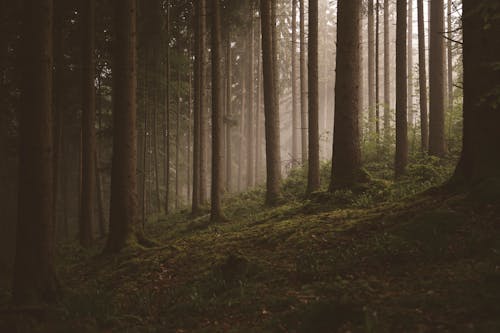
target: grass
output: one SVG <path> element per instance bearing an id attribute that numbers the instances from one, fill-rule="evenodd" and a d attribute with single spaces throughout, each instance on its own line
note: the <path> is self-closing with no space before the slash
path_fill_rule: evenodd
<path id="1" fill-rule="evenodd" d="M 71 244 L 59 247 L 59 275 L 65 284 L 65 295 L 61 303 L 50 309 L 47 320 L 29 326 L 28 332 L 65 332 L 69 329 L 78 332 L 402 332 L 500 332 L 500 211 L 496 191 L 487 186 L 469 194 L 452 194 L 427 188 L 442 181 L 450 171 L 446 166 L 427 162 L 411 166 L 408 177 L 396 183 L 386 179 L 375 180 L 367 187 L 354 192 L 318 193 L 310 199 L 303 195 L 304 170 L 294 170 L 283 186 L 285 204 L 272 209 L 264 207 L 262 188 L 225 200 L 225 211 L 228 222 L 214 225 L 208 224 L 208 215 L 191 218 L 187 213 L 156 218 L 148 223 L 146 233 L 163 245 L 154 249 L 125 251 L 117 256 L 100 256 L 98 249 L 84 251 Z M 0 328 L 18 326 L 0 316 Z M 377 167 L 368 167 L 372 177 L 381 177 Z M 323 175 L 329 174 L 325 165 Z"/>

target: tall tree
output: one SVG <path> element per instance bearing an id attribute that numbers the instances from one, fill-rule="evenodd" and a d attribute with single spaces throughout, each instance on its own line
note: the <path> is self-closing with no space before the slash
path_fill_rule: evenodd
<path id="1" fill-rule="evenodd" d="M 276 24 L 272 19 L 272 1 L 268 0 L 262 0 L 260 4 L 261 10 L 262 48 L 263 65 L 264 87 L 264 100 L 266 151 L 266 168 L 267 178 L 266 185 L 267 189 L 266 194 L 266 204 L 273 205 L 277 203 L 280 197 L 281 170 L 280 147 L 279 117 L 277 108 L 276 95 L 277 90 L 275 86 L 276 82 L 275 75 L 274 54 L 277 50 L 273 48 L 273 30 L 272 26 Z"/>
<path id="2" fill-rule="evenodd" d="M 375 131 L 375 42 L 374 7 L 374 0 L 368 0 L 368 58 L 368 101 L 368 124 L 369 134 L 373 135 Z"/>
<path id="3" fill-rule="evenodd" d="M 202 15 L 201 4 L 202 6 L 203 1 L 199 1 L 194 4 L 195 17 L 194 18 L 194 92 L 193 115 L 193 174 L 192 205 L 192 214 L 199 214 L 201 203 L 200 186 L 201 188 L 200 174 L 202 166 L 201 161 L 201 142 L 202 138 L 201 133 L 201 115 L 202 111 L 201 107 L 203 104 L 202 97 L 201 78 L 203 74 L 203 68 L 202 63 L 204 58 L 203 53 L 204 49 L 201 43 L 202 39 L 201 32 L 202 21 L 205 19 Z"/>
<path id="4" fill-rule="evenodd" d="M 410 128 L 413 128 L 414 125 L 413 96 L 414 87 L 413 82 L 413 69 L 414 65 L 413 60 L 413 0 L 408 0 L 407 35 L 407 79 L 408 83 L 407 87 L 408 91 L 407 96 L 407 101 L 408 123 Z"/>
<path id="5" fill-rule="evenodd" d="M 407 52 L 407 46 L 406 42 L 407 32 L 407 0 L 397 0 L 396 48 L 396 144 L 395 173 L 396 177 L 400 177 L 405 173 L 408 161 L 407 105 Z"/>
<path id="6" fill-rule="evenodd" d="M 305 18 L 305 0 L 299 0 L 300 8 L 300 32 L 299 36 L 300 40 L 300 83 L 301 105 L 301 145 L 302 163 L 305 163 L 307 155 L 307 106 L 308 104 L 307 99 L 308 95 L 307 88 L 307 74 L 306 53 L 307 47 L 306 43 Z"/>
<path id="7" fill-rule="evenodd" d="M 225 109 L 226 111 L 224 123 L 225 125 L 225 140 L 226 144 L 225 163 L 226 161 L 225 173 L 226 179 L 225 184 L 225 188 L 227 192 L 232 192 L 232 129 L 232 62 L 231 37 L 229 31 L 227 32 L 226 47 L 226 95 L 226 104 Z"/>
<path id="8" fill-rule="evenodd" d="M 500 174 L 500 132 L 497 127 L 500 122 L 500 107 L 499 100 L 500 78 L 498 65 L 500 50 L 500 8 L 497 2 L 492 0 L 463 0 L 463 49 L 464 71 L 464 124 L 463 149 L 460 161 L 454 174 L 453 181 L 461 185 L 472 186 L 492 178 L 498 178 Z"/>
<path id="9" fill-rule="evenodd" d="M 380 133 L 380 87 L 379 83 L 380 71 L 379 61 L 380 47 L 380 40 L 379 31 L 380 23 L 379 25 L 380 15 L 380 5 L 379 0 L 376 0 L 375 7 L 375 128 L 377 144 L 379 143 Z"/>
<path id="10" fill-rule="evenodd" d="M 309 87 L 308 108 L 308 139 L 309 143 L 308 156 L 308 177 L 307 192 L 311 193 L 318 190 L 320 186 L 320 167 L 319 144 L 319 92 L 318 69 L 318 8 L 318 0 L 309 0 L 309 32 L 308 55 L 308 83 Z"/>
<path id="11" fill-rule="evenodd" d="M 207 188 L 208 170 L 208 147 L 209 143 L 208 118 L 208 99 L 206 85 L 207 87 L 207 78 L 208 68 L 207 64 L 208 60 L 207 51 L 207 31 L 206 27 L 207 17 L 206 12 L 207 0 L 199 0 L 198 3 L 200 13 L 199 18 L 199 60 L 200 71 L 199 72 L 199 89 L 200 98 L 199 102 L 200 122 L 200 152 L 199 157 L 200 161 L 199 178 L 199 191 L 200 203 L 204 204 L 207 202 L 208 192 Z"/>
<path id="12" fill-rule="evenodd" d="M 340 188 L 350 187 L 360 181 L 361 167 L 360 136 L 359 118 L 360 108 L 359 94 L 360 74 L 360 22 L 361 0 L 338 0 L 337 46 L 335 104 L 334 138 L 333 143 L 332 175 L 330 186 L 330 191 Z"/>
<path id="13" fill-rule="evenodd" d="M 53 52 L 52 48 L 53 0 L 30 0 L 23 3 L 23 26 L 20 59 L 22 66 L 19 129 L 20 133 L 19 166 L 18 211 L 17 236 L 13 286 L 13 299 L 16 304 L 27 304 L 53 300 L 57 293 L 57 286 L 54 263 L 53 197 L 52 193 L 53 189 L 52 179 L 53 175 L 52 107 L 52 78 Z"/>
<path id="14" fill-rule="evenodd" d="M 95 168 L 96 146 L 95 123 L 95 62 L 94 58 L 95 40 L 95 0 L 82 0 L 82 26 L 83 36 L 82 58 L 83 62 L 82 67 L 82 152 L 82 173 L 80 217 L 79 230 L 79 239 L 80 243 L 83 247 L 87 247 L 91 244 L 92 238 L 92 230 L 95 214 L 94 214 L 96 187 L 96 172 Z"/>
<path id="15" fill-rule="evenodd" d="M 299 136 L 298 132 L 299 128 L 298 100 L 297 83 L 298 79 L 297 60 L 297 0 L 292 0 L 292 45 L 291 49 L 292 75 L 292 159 L 294 163 L 299 160 Z"/>
<path id="16" fill-rule="evenodd" d="M 136 121 L 136 90 L 137 86 L 136 45 L 136 0 L 113 0 L 115 34 L 113 54 L 113 148 L 111 180 L 110 219 L 110 228 L 105 252 L 118 252 L 136 239 L 141 241 L 142 234 L 137 226 L 138 218 L 137 186 L 136 175 L 137 138 Z"/>
<path id="17" fill-rule="evenodd" d="M 390 0 L 384 0 L 384 121 L 384 143 L 385 145 L 389 144 L 390 140 L 390 121 L 391 99 L 391 88 L 390 67 L 391 55 L 390 26 Z"/>
<path id="18" fill-rule="evenodd" d="M 445 122 L 445 108 L 444 63 L 444 40 L 443 36 L 444 28 L 444 5 L 443 0 L 433 0 L 431 3 L 430 20 L 430 35 L 429 58 L 429 78 L 430 100 L 429 125 L 429 154 L 439 157 L 443 157 L 446 151 L 444 130 Z"/>
<path id="19" fill-rule="evenodd" d="M 428 117 L 427 84 L 426 61 L 426 57 L 425 53 L 426 47 L 425 39 L 424 14 L 424 7 L 423 0 L 418 0 L 417 6 L 418 14 L 418 34 L 419 66 L 419 87 L 420 105 L 421 139 L 421 148 L 422 152 L 427 152 L 428 148 L 428 140 L 429 136 L 428 131 Z"/>
<path id="20" fill-rule="evenodd" d="M 211 210 L 210 221 L 215 222 L 222 218 L 221 195 L 222 197 L 222 167 L 223 160 L 222 156 L 223 114 L 222 84 L 221 71 L 222 66 L 221 63 L 222 52 L 221 39 L 221 28 L 220 5 L 219 0 L 210 0 L 212 13 L 211 41 L 212 73 L 212 174 L 211 197 Z"/>
<path id="21" fill-rule="evenodd" d="M 166 55 L 165 64 L 165 71 L 166 81 L 164 115 L 164 135 L 163 139 L 164 151 L 164 184 L 165 188 L 164 211 L 167 216 L 170 210 L 170 80 L 171 76 L 170 65 L 170 48 L 169 44 L 170 40 L 170 1 L 167 1 L 165 5 L 166 9 L 165 36 L 164 46 Z"/>
<path id="22" fill-rule="evenodd" d="M 254 20 L 254 11 L 253 4 L 250 2 L 250 18 L 249 23 L 250 27 L 249 43 L 247 43 L 249 60 L 248 63 L 248 74 L 247 78 L 248 82 L 248 101 L 247 124 L 247 131 L 246 135 L 247 143 L 247 170 L 246 174 L 247 180 L 247 187 L 251 188 L 255 185 L 254 164 L 254 143 L 255 139 L 254 134 L 254 121 L 255 105 L 254 100 L 255 72 L 254 41 L 255 37 Z"/>
<path id="23" fill-rule="evenodd" d="M 453 34 L 452 13 L 452 0 L 448 0 L 447 3 L 447 72 L 448 76 L 447 83 L 447 87 L 448 91 L 447 91 L 450 115 L 453 110 L 454 101 L 453 86 L 453 59 L 452 38 Z"/>

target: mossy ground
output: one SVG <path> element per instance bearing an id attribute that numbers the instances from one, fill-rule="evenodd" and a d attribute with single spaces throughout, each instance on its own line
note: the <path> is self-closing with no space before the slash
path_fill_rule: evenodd
<path id="1" fill-rule="evenodd" d="M 187 212 L 167 217 L 157 216 L 147 225 L 146 234 L 164 245 L 153 249 L 130 249 L 116 256 L 101 256 L 98 247 L 91 251 L 83 251 L 70 244 L 59 247 L 59 275 L 65 286 L 65 295 L 60 304 L 48 311 L 45 322 L 28 326 L 30 330 L 57 332 L 121 332 L 442 332 L 500 332 L 500 205 L 493 194 L 494 200 L 472 200 L 468 193 L 454 194 L 436 189 L 416 194 L 443 180 L 447 173 L 427 165 L 412 165 L 409 176 L 397 183 L 379 180 L 358 191 L 329 194 L 320 191 L 310 198 L 303 197 L 303 171 L 297 169 L 284 184 L 284 204 L 275 208 L 264 208 L 262 188 L 226 200 L 225 212 L 228 222 L 209 225 L 208 215 L 192 218 Z M 15 324 L 22 329 L 20 322 L 5 319 L 0 316 L 0 328 Z"/>

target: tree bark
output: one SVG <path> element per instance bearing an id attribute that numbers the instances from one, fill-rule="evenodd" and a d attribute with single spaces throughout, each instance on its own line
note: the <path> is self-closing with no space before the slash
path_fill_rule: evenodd
<path id="1" fill-rule="evenodd" d="M 463 0 L 463 48 L 464 70 L 464 124 L 463 149 L 460 161 L 451 182 L 469 187 L 500 176 L 500 132 L 497 127 L 500 122 L 500 105 L 498 104 L 500 81 L 498 65 L 500 50 L 500 10 L 495 1 L 485 1 Z"/>
<path id="2" fill-rule="evenodd" d="M 308 55 L 308 82 L 309 88 L 308 111 L 308 139 L 309 143 L 308 152 L 308 177 L 307 192 L 311 193 L 318 190 L 320 186 L 320 168 L 319 145 L 319 92 L 318 69 L 318 0 L 309 0 L 309 32 Z"/>
<path id="3" fill-rule="evenodd" d="M 391 101 L 391 86 L 390 63 L 391 59 L 390 38 L 390 0 L 384 0 L 384 121 L 384 145 L 387 146 L 390 142 L 390 123 Z"/>
<path id="4" fill-rule="evenodd" d="M 292 160 L 294 164 L 299 160 L 299 133 L 298 94 L 297 83 L 298 79 L 297 72 L 297 16 L 297 0 L 292 0 L 292 49 L 291 53 L 292 71 Z"/>
<path id="5" fill-rule="evenodd" d="M 428 148 L 429 133 L 428 132 L 428 108 L 427 83 L 426 60 L 425 50 L 426 50 L 425 38 L 424 15 L 424 5 L 423 0 L 418 0 L 418 19 L 419 63 L 419 86 L 420 108 L 421 136 L 421 148 L 422 152 L 427 152 Z"/>
<path id="6" fill-rule="evenodd" d="M 300 83 L 301 105 L 301 145 L 302 163 L 306 163 L 307 151 L 307 132 L 307 107 L 308 103 L 307 100 L 308 96 L 307 87 L 307 76 L 306 53 L 307 47 L 305 35 L 306 35 L 305 26 L 305 0 L 299 0 L 300 6 L 300 36 L 299 34 L 300 42 Z"/>
<path id="7" fill-rule="evenodd" d="M 253 18 L 254 14 L 253 7 L 251 7 L 250 26 L 250 31 L 248 51 L 249 58 L 248 67 L 248 101 L 247 124 L 247 168 L 246 172 L 247 182 L 247 187 L 250 188 L 254 187 L 255 183 L 254 166 L 254 140 L 255 142 L 254 133 L 254 95 L 255 70 L 254 59 L 254 44 L 255 32 Z"/>
<path id="8" fill-rule="evenodd" d="M 136 167 L 137 146 L 136 139 L 137 135 L 136 124 L 136 89 L 137 85 L 136 56 L 136 2 L 132 0 L 114 0 L 115 39 L 113 53 L 113 119 L 114 125 L 112 166 L 111 177 L 110 222 L 109 233 L 105 252 L 117 252 L 136 240 L 141 241 L 142 234 L 137 226 L 138 222 L 138 213 Z"/>
<path id="9" fill-rule="evenodd" d="M 340 0 L 338 4 L 337 53 L 336 68 L 335 109 L 334 134 L 333 146 L 332 173 L 330 187 L 330 192 L 340 188 L 348 188 L 360 181 L 361 162 L 359 117 L 360 111 L 360 93 L 359 89 L 360 83 L 360 65 L 361 61 L 360 46 L 360 22 L 361 0 Z"/>
<path id="10" fill-rule="evenodd" d="M 430 31 L 429 64 L 430 68 L 429 73 L 430 80 L 429 84 L 430 92 L 429 133 L 429 154 L 438 157 L 444 157 L 446 152 L 444 131 L 445 121 L 445 108 L 444 63 L 444 39 L 442 34 L 444 33 L 444 5 L 443 0 L 432 0 L 431 5 Z"/>
<path id="11" fill-rule="evenodd" d="M 414 67 L 413 58 L 413 0 L 408 0 L 408 10 L 407 37 L 407 76 L 408 86 L 407 101 L 408 123 L 409 129 L 413 129 L 414 125 L 413 97 L 414 86 L 413 83 L 414 76 L 413 75 L 413 65 Z"/>
<path id="12" fill-rule="evenodd" d="M 200 107 L 202 104 L 202 94 L 200 81 L 203 60 L 202 55 L 201 34 L 200 30 L 202 22 L 205 18 L 201 16 L 202 11 L 200 7 L 203 1 L 198 1 L 195 5 L 194 34 L 195 38 L 194 45 L 194 51 L 195 55 L 194 60 L 194 90 L 193 125 L 193 174 L 192 207 L 192 214 L 196 215 L 199 213 L 201 204 L 200 189 L 201 184 L 200 179 L 200 172 L 202 167 L 201 163 L 201 139 L 202 139 L 200 130 L 201 128 L 201 115 L 202 111 Z"/>
<path id="13" fill-rule="evenodd" d="M 96 145 L 95 122 L 95 62 L 94 58 L 95 42 L 95 0 L 82 0 L 82 9 L 83 44 L 82 53 L 83 64 L 82 69 L 82 156 L 82 179 L 81 190 L 82 188 L 79 230 L 79 237 L 80 245 L 84 247 L 90 247 L 92 240 L 92 233 L 95 217 L 96 172 L 95 167 Z"/>
<path id="14" fill-rule="evenodd" d="M 407 108 L 407 52 L 407 46 L 406 42 L 407 32 L 407 0 L 397 0 L 396 51 L 396 145 L 395 168 L 395 173 L 396 177 L 402 176 L 406 171 L 408 161 L 408 157 Z"/>
<path id="15" fill-rule="evenodd" d="M 18 205 L 18 217 L 16 251 L 13 286 L 13 301 L 18 304 L 29 304 L 55 300 L 58 290 L 54 266 L 54 244 L 53 179 L 52 100 L 52 77 L 53 55 L 52 43 L 53 13 L 53 0 L 32 0 L 24 2 L 23 15 L 23 28 L 20 61 L 22 65 L 19 129 L 20 133 Z"/>
<path id="16" fill-rule="evenodd" d="M 211 197 L 211 207 L 210 222 L 218 222 L 222 217 L 221 196 L 222 198 L 222 166 L 223 160 L 222 156 L 223 114 L 222 83 L 221 72 L 221 58 L 222 54 L 221 47 L 221 28 L 220 5 L 219 0 L 211 0 L 212 18 L 211 51 L 212 61 L 212 174 Z"/>
<path id="17" fill-rule="evenodd" d="M 227 73 L 226 82 L 226 102 L 225 129 L 225 133 L 226 151 L 225 158 L 226 166 L 225 168 L 226 172 L 225 177 L 226 175 L 225 188 L 228 193 L 232 192 L 232 142 L 231 138 L 232 132 L 232 68 L 232 55 L 230 34 L 229 31 L 227 35 L 226 56 L 226 69 Z"/>
<path id="18" fill-rule="evenodd" d="M 275 205 L 279 201 L 280 195 L 280 189 L 281 175 L 279 118 L 276 99 L 276 94 L 277 90 L 275 86 L 276 82 L 275 75 L 275 56 L 272 54 L 277 51 L 273 47 L 273 24 L 275 24 L 272 19 L 272 5 L 270 0 L 261 0 L 261 7 L 262 47 L 263 65 L 264 87 L 265 136 L 266 138 L 266 172 L 267 176 L 266 185 L 266 205 Z"/>
<path id="19" fill-rule="evenodd" d="M 200 112 L 200 168 L 199 173 L 200 183 L 199 187 L 200 203 L 203 204 L 207 202 L 207 191 L 208 155 L 208 140 L 209 142 L 208 127 L 207 88 L 207 75 L 208 69 L 207 65 L 206 36 L 206 23 L 207 19 L 206 10 L 206 0 L 199 0 L 200 16 L 201 18 L 199 22 L 200 38 L 199 42 L 200 44 L 200 58 L 199 56 L 200 65 L 199 81 L 200 87 L 200 102 L 199 106 Z"/>
<path id="20" fill-rule="evenodd" d="M 375 132 L 375 59 L 374 24 L 374 7 L 373 0 L 368 0 L 368 90 L 368 123 L 369 135 L 372 136 Z"/>

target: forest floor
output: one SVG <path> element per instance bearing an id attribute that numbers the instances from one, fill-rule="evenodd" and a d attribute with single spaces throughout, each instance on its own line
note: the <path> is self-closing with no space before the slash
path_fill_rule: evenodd
<path id="1" fill-rule="evenodd" d="M 407 179 L 397 183 L 378 181 L 356 192 L 318 193 L 307 199 L 298 193 L 303 189 L 303 171 L 298 171 L 285 181 L 283 204 L 275 208 L 264 208 L 262 188 L 225 201 L 226 223 L 209 224 L 207 214 L 193 219 L 187 212 L 168 217 L 153 217 L 146 227 L 146 234 L 163 245 L 152 249 L 131 248 L 115 256 L 100 256 L 100 247 L 86 252 L 70 244 L 60 246 L 59 276 L 65 287 L 63 301 L 45 315 L 45 320 L 35 327 L 41 332 L 103 332 L 500 332 L 500 182 L 484 184 L 471 192 L 455 194 L 436 188 L 422 191 L 445 178 L 447 171 L 416 164 Z M 0 318 L 0 331 L 9 325 L 10 320 Z M 17 322 L 18 331 L 34 326 Z"/>

